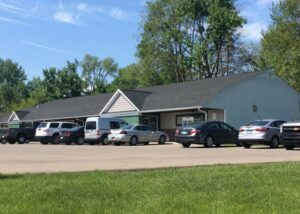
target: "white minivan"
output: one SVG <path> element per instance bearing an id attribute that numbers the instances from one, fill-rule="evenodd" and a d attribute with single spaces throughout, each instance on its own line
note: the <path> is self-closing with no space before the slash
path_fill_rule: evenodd
<path id="1" fill-rule="evenodd" d="M 116 118 L 110 118 L 94 117 L 90 117 L 86 120 L 84 132 L 85 132 L 85 141 L 91 145 L 93 145 L 97 143 L 101 143 L 106 146 L 109 142 L 108 141 L 108 136 L 110 132 L 111 129 L 119 129 L 124 126 L 129 124 L 127 122 L 122 119 Z"/>

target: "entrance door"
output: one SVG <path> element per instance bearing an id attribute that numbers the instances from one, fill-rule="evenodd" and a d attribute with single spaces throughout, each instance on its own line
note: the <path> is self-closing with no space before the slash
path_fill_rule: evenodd
<path id="1" fill-rule="evenodd" d="M 142 116 L 142 124 L 146 125 L 150 127 L 154 130 L 158 130 L 158 116 L 156 115 L 148 115 L 146 116 Z"/>

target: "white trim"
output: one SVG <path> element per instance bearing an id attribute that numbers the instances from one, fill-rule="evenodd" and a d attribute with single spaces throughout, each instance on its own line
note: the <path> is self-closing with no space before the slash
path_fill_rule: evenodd
<path id="1" fill-rule="evenodd" d="M 195 109 L 204 108 L 201 106 L 194 106 L 192 107 L 183 107 L 177 108 L 161 109 L 152 110 L 140 111 L 142 113 L 160 112 L 166 112 L 170 111 L 185 110 Z"/>
<path id="2" fill-rule="evenodd" d="M 16 117 L 19 122 L 20 120 L 16 113 L 14 112 L 13 111 L 7 122 L 10 122 L 13 117 Z"/>
<path id="3" fill-rule="evenodd" d="M 126 95 L 119 89 L 118 89 L 108 102 L 104 107 L 99 114 L 100 115 L 102 115 L 104 111 L 108 109 L 115 100 L 115 99 L 119 93 L 120 94 L 126 99 L 126 102 L 127 100 L 138 113 L 139 111 L 139 110 Z"/>

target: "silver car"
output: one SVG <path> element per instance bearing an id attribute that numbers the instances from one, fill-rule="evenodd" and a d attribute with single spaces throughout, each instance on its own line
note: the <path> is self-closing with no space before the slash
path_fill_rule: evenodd
<path id="1" fill-rule="evenodd" d="M 140 124 L 136 125 L 129 125 L 125 126 L 120 129 L 116 130 L 111 130 L 109 135 L 108 136 L 108 140 L 116 145 L 118 145 L 128 143 L 131 145 L 137 145 L 138 143 L 142 143 L 148 146 L 149 142 L 157 142 L 160 144 L 164 144 L 165 142 L 169 140 L 169 138 L 167 134 L 163 132 L 159 131 L 155 131 L 153 130 L 149 127 L 145 125 L 141 125 Z"/>
<path id="2" fill-rule="evenodd" d="M 251 145 L 257 144 L 261 144 L 268 145 L 272 148 L 276 148 L 279 146 L 280 126 L 287 121 L 282 120 L 268 119 L 263 119 L 265 120 L 256 120 L 246 125 L 241 127 L 239 130 L 239 143 L 243 145 L 246 149 L 251 147 Z"/>

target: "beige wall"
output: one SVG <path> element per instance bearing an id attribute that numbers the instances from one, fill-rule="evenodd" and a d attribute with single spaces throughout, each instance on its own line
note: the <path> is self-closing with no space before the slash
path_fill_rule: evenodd
<path id="1" fill-rule="evenodd" d="M 222 110 L 208 110 L 208 120 L 210 121 L 215 120 L 220 121 L 224 121 L 224 111 Z"/>

